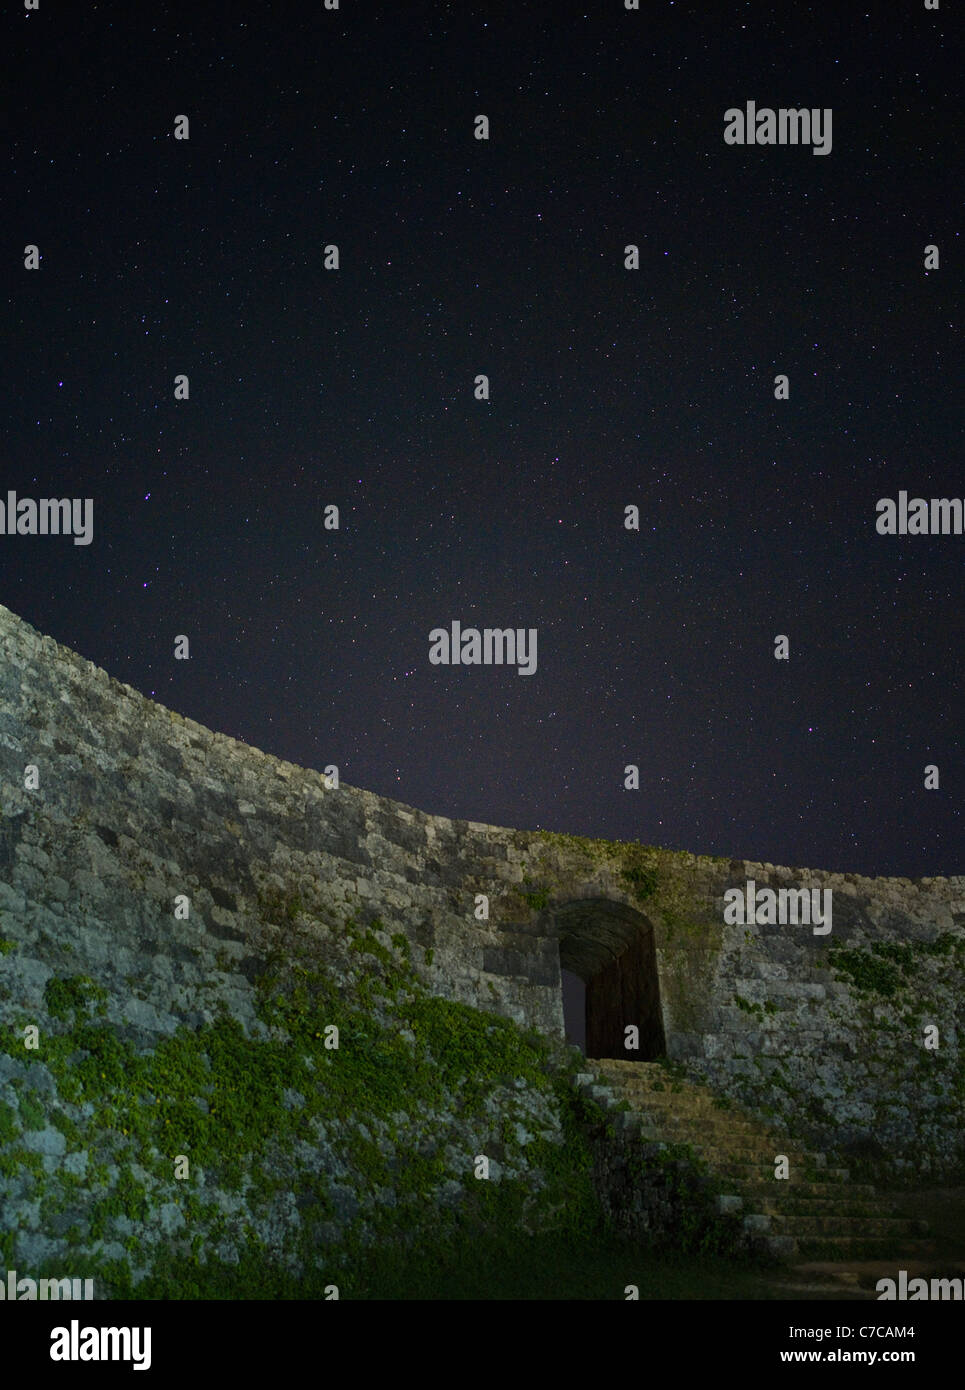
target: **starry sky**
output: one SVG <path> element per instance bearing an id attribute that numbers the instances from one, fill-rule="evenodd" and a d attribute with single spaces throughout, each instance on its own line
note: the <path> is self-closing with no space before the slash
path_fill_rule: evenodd
<path id="1" fill-rule="evenodd" d="M 9 114 L 2 146 L 4 353 L 0 496 L 93 498 L 93 543 L 76 547 L 68 537 L 0 536 L 0 603 L 144 693 L 218 731 L 433 813 L 835 870 L 910 875 L 963 873 L 963 536 L 878 536 L 875 503 L 883 495 L 962 496 L 961 20 L 952 6 L 729 3 L 492 3 L 190 4 L 42 3 L 36 13 L 3 7 Z M 833 149 L 726 146 L 723 112 L 752 100 L 759 106 L 833 109 Z M 537 628 L 538 670 L 429 664 L 429 631 L 457 620 L 464 626 Z M 40 247 L 40 270 L 24 269 L 26 245 Z M 640 531 L 624 529 L 626 506 L 640 507 Z M 789 376 L 789 400 L 774 400 L 776 374 Z M 173 659 L 179 634 L 190 637 L 190 661 Z M 774 660 L 776 635 L 789 637 L 790 660 Z M 639 790 L 624 789 L 625 765 L 639 766 Z M 489 116 L 489 141 L 473 138 L 477 114 Z M 939 246 L 940 269 L 924 270 L 927 244 Z M 927 764 L 939 766 L 940 789 L 924 790 Z M 189 376 L 189 400 L 173 398 L 178 373 Z M 474 399 L 479 373 L 490 377 L 490 400 Z M 340 508 L 340 530 L 324 529 L 327 505 Z M 639 246 L 639 270 L 624 268 L 626 245 Z M 328 244 L 339 246 L 339 270 L 324 268 Z"/>

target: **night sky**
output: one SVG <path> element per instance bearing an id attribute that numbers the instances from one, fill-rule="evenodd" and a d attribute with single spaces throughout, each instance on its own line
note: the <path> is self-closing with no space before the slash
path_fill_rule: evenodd
<path id="1" fill-rule="evenodd" d="M 41 1 L 36 13 L 6 4 L 0 28 L 8 73 L 2 172 L 4 326 L 1 496 L 93 498 L 93 539 L 0 535 L 0 603 L 162 704 L 266 751 L 439 814 L 828 869 L 909 875 L 963 873 L 963 536 L 879 536 L 875 504 L 882 496 L 963 497 L 961 12 L 952 4 L 675 4 L 441 3 L 131 4 Z M 462 626 L 537 628 L 538 670 L 429 664 L 429 631 Z M 833 148 L 725 145 L 724 110 L 757 106 L 832 108 Z M 640 532 L 624 529 L 626 506 L 640 506 Z M 190 661 L 173 659 L 177 635 L 190 637 Z M 776 635 L 789 636 L 790 661 L 774 660 Z M 623 788 L 628 763 L 640 766 L 640 790 Z M 789 375 L 790 399 L 774 399 L 776 374 Z M 474 139 L 476 115 L 489 116 L 490 140 Z M 926 245 L 939 246 L 940 269 L 924 270 Z M 40 247 L 40 270 L 23 268 L 28 244 Z M 473 398 L 479 373 L 489 375 L 491 399 Z M 190 399 L 174 400 L 177 374 L 188 374 Z M 940 789 L 924 790 L 927 764 L 939 766 Z M 327 244 L 339 246 L 340 269 L 324 269 Z M 639 246 L 639 270 L 624 269 L 626 245 Z M 340 530 L 324 529 L 327 505 L 340 508 Z"/>

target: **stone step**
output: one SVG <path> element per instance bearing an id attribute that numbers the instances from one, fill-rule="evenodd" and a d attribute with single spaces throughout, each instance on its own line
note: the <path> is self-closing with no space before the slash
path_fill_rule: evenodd
<path id="1" fill-rule="evenodd" d="M 641 1076 L 655 1074 L 665 1077 L 669 1077 L 669 1073 L 666 1067 L 660 1062 L 637 1061 L 620 1058 L 586 1058 L 588 1064 L 597 1069 L 611 1069 L 617 1071 L 624 1071 Z"/>
<path id="2" fill-rule="evenodd" d="M 829 1166 L 826 1155 L 805 1150 L 752 1116 L 725 1105 L 706 1087 L 669 1077 L 659 1064 L 606 1059 L 578 1079 L 582 1089 L 610 1112 L 615 1123 L 645 1144 L 688 1146 L 718 1180 L 732 1185 L 730 1192 L 717 1198 L 717 1210 L 739 1216 L 746 1246 L 787 1260 L 803 1250 L 819 1251 L 830 1258 L 868 1253 L 909 1252 L 922 1242 L 922 1223 L 891 1213 L 870 1184 L 851 1183 L 849 1170 Z M 774 1161 L 778 1153 L 789 1159 L 789 1178 L 773 1179 Z"/>
<path id="3" fill-rule="evenodd" d="M 770 1214 L 771 1229 L 778 1233 L 786 1233 L 795 1236 L 799 1241 L 821 1238 L 825 1235 L 863 1237 L 907 1237 L 922 1238 L 922 1233 L 915 1222 L 900 1218 L 843 1216 L 839 1214 L 811 1217 L 795 1214 Z"/>
<path id="4" fill-rule="evenodd" d="M 831 1183 L 817 1182 L 807 1177 L 802 1168 L 795 1169 L 793 1164 L 788 1179 L 767 1181 L 774 1170 L 771 1157 L 755 1158 L 735 1153 L 710 1150 L 697 1144 L 691 1144 L 694 1154 L 718 1176 L 731 1177 L 741 1192 L 768 1193 L 769 1198 L 778 1184 L 799 1197 L 824 1195 L 835 1198 L 836 1204 L 852 1202 L 856 1196 L 874 1196 L 874 1189 L 856 1189 L 845 1183 Z M 634 1125 L 632 1118 L 625 1126 L 643 1142 L 667 1145 L 680 1142 L 657 1130 L 650 1130 Z"/>
<path id="5" fill-rule="evenodd" d="M 771 1134 L 777 1132 L 759 1122 L 754 1121 L 745 1116 L 731 1114 L 711 1102 L 664 1104 L 650 1096 L 638 1095 L 618 1087 L 611 1087 L 613 1096 L 637 1108 L 649 1110 L 667 1117 L 677 1116 L 712 1124 L 726 1123 L 736 1129 L 750 1132 Z"/>
<path id="6" fill-rule="evenodd" d="M 694 1094 L 683 1091 L 667 1092 L 637 1087 L 606 1078 L 605 1083 L 612 1092 L 633 1104 L 659 1110 L 666 1113 L 690 1114 L 700 1118 L 725 1120 L 736 1127 L 747 1128 L 757 1131 L 775 1132 L 756 1117 L 738 1108 L 721 1104 L 720 1098 L 711 1094 Z"/>
<path id="7" fill-rule="evenodd" d="M 587 1062 L 594 1071 L 603 1072 L 640 1083 L 653 1082 L 666 1085 L 685 1085 L 697 1088 L 702 1084 L 683 1077 L 674 1076 L 666 1067 L 658 1063 L 639 1062 L 615 1058 L 591 1059 Z"/>
<path id="8" fill-rule="evenodd" d="M 709 1107 L 695 1111 L 690 1108 L 665 1109 L 645 1101 L 635 1100 L 614 1092 L 614 1097 L 617 1103 L 622 1099 L 633 1109 L 642 1113 L 649 1113 L 666 1123 L 687 1124 L 700 1127 L 709 1133 L 726 1133 L 766 1142 L 775 1146 L 775 1152 L 785 1152 L 788 1146 L 788 1136 L 778 1131 L 772 1131 L 761 1125 L 733 1117 L 715 1107 Z M 813 1158 L 824 1157 L 815 1152 Z"/>
<path id="9" fill-rule="evenodd" d="M 691 1127 L 711 1136 L 719 1134 L 738 1137 L 763 1144 L 777 1152 L 792 1153 L 796 1151 L 799 1156 L 806 1154 L 812 1162 L 826 1160 L 824 1155 L 818 1152 L 806 1151 L 789 1144 L 788 1136 L 745 1122 L 736 1122 L 717 1111 L 704 1115 L 694 1115 L 686 1111 L 665 1112 L 645 1104 L 634 1104 L 627 1102 L 631 1110 L 637 1113 L 650 1115 L 662 1124 Z M 615 1100 L 618 1105 L 621 1097 L 615 1096 Z"/>
<path id="10" fill-rule="evenodd" d="M 710 1099 L 674 1096 L 664 1100 L 657 1094 L 635 1092 L 628 1088 L 615 1086 L 610 1088 L 613 1092 L 627 1099 L 630 1103 L 672 1114 L 677 1113 L 710 1118 L 728 1114 Z M 739 1124 L 745 1117 L 734 1117 Z"/>
<path id="11" fill-rule="evenodd" d="M 683 1089 L 693 1093 L 700 1091 L 707 1092 L 709 1088 L 691 1080 L 672 1077 L 663 1069 L 657 1074 L 641 1069 L 640 1064 L 607 1061 L 602 1063 L 594 1063 L 592 1069 L 594 1073 L 625 1084 L 643 1087 L 652 1086 L 659 1090 Z"/>
<path id="12" fill-rule="evenodd" d="M 728 1125 L 733 1131 L 761 1134 L 776 1135 L 779 1131 L 743 1116 L 735 1115 L 721 1109 L 712 1103 L 665 1105 L 647 1096 L 636 1096 L 615 1086 L 611 1091 L 615 1098 L 624 1100 L 635 1108 L 648 1110 L 668 1118 L 678 1117 L 715 1125 Z"/>
<path id="13" fill-rule="evenodd" d="M 745 1228 L 745 1240 L 754 1248 L 766 1250 L 777 1259 L 834 1260 L 855 1263 L 865 1260 L 882 1261 L 924 1259 L 935 1256 L 935 1246 L 928 1241 L 887 1237 L 826 1236 L 811 1240 L 749 1226 Z"/>
<path id="14" fill-rule="evenodd" d="M 657 1110 L 667 1114 L 690 1114 L 696 1118 L 725 1121 L 739 1128 L 748 1128 L 757 1131 L 776 1132 L 761 1121 L 745 1114 L 723 1108 L 711 1098 L 694 1099 L 675 1095 L 666 1099 L 657 1094 L 636 1092 L 631 1089 L 614 1085 L 609 1089 L 632 1104 Z"/>
<path id="15" fill-rule="evenodd" d="M 598 1075 L 609 1084 L 640 1094 L 651 1095 L 659 1101 L 671 1103 L 676 1100 L 689 1101 L 708 1101 L 718 1104 L 721 1098 L 708 1088 L 693 1082 L 659 1080 L 655 1078 L 641 1078 L 632 1074 L 616 1073 L 601 1069 Z M 740 1108 L 729 1101 L 724 1107 L 728 1109 L 734 1108 L 738 1113 Z"/>
<path id="16" fill-rule="evenodd" d="M 836 1213 L 845 1216 L 851 1215 L 870 1218 L 876 1218 L 884 1214 L 875 1204 L 867 1201 L 854 1201 L 846 1190 L 836 1197 L 817 1197 L 807 1196 L 797 1189 L 794 1195 L 754 1196 L 754 1210 L 779 1215 L 822 1216 Z M 743 1201 L 748 1199 L 741 1193 Z"/>
<path id="17" fill-rule="evenodd" d="M 722 1158 L 719 1163 L 714 1165 L 722 1174 L 738 1177 L 744 1176 L 759 1186 L 763 1169 L 769 1166 L 772 1173 L 774 1166 L 748 1160 Z M 847 1184 L 849 1170 L 839 1169 L 830 1169 L 822 1171 L 820 1185 L 828 1186 L 835 1183 Z M 793 1167 L 788 1178 L 774 1181 L 780 1181 L 792 1187 L 815 1184 L 815 1180 L 808 1178 L 804 1172 L 796 1173 Z"/>
<path id="18" fill-rule="evenodd" d="M 823 1176 L 832 1170 L 825 1166 L 816 1165 L 810 1154 L 770 1145 L 760 1140 L 751 1140 L 741 1136 L 709 1135 L 698 1127 L 668 1126 L 650 1117 L 642 1117 L 638 1122 L 650 1132 L 658 1132 L 672 1142 L 689 1144 L 709 1154 L 732 1157 L 768 1166 L 773 1172 L 777 1158 L 786 1159 L 789 1173 L 799 1177 L 808 1173 Z"/>
<path id="19" fill-rule="evenodd" d="M 654 1078 L 641 1078 L 632 1074 L 611 1072 L 607 1070 L 600 1070 L 599 1075 L 605 1078 L 609 1084 L 617 1085 L 643 1093 L 650 1093 L 660 1097 L 713 1098 L 713 1093 L 708 1088 L 692 1082 L 658 1080 Z"/>
<path id="20" fill-rule="evenodd" d="M 828 1183 L 822 1180 L 814 1182 L 801 1182 L 792 1184 L 794 1197 L 804 1200 L 830 1198 L 845 1200 L 867 1198 L 875 1198 L 877 1194 L 876 1189 L 869 1185 Z M 740 1189 L 747 1200 L 765 1201 L 774 1197 L 775 1189 L 779 1186 L 777 1179 L 767 1183 L 754 1183 L 742 1184 Z"/>
<path id="21" fill-rule="evenodd" d="M 719 1110 L 694 1113 L 683 1108 L 672 1111 L 663 1111 L 657 1106 L 628 1101 L 630 1109 L 653 1116 L 665 1125 L 688 1125 L 699 1128 L 707 1134 L 729 1134 L 763 1144 L 778 1155 L 796 1151 L 798 1155 L 807 1155 L 811 1162 L 827 1162 L 826 1156 L 817 1151 L 807 1150 L 795 1146 L 786 1135 L 759 1125 L 754 1125 L 748 1120 L 736 1119 Z M 625 1097 L 616 1096 L 617 1104 Z"/>
<path id="22" fill-rule="evenodd" d="M 636 1131 L 643 1140 L 689 1143 L 708 1165 L 735 1176 L 760 1175 L 760 1170 L 771 1171 L 777 1152 L 783 1153 L 789 1159 L 790 1171 L 787 1181 L 798 1187 L 802 1181 L 815 1182 L 815 1178 L 808 1179 L 808 1173 L 819 1174 L 821 1179 L 846 1183 L 850 1176 L 848 1169 L 829 1168 L 823 1160 L 824 1156 L 810 1154 L 785 1145 L 776 1148 L 774 1136 L 758 1139 L 752 1144 L 728 1140 L 724 1144 L 712 1142 L 718 1135 L 709 1135 L 699 1126 L 662 1121 L 657 1117 L 631 1110 L 620 1112 L 619 1121 L 621 1127 Z M 848 1189 L 857 1196 L 857 1185 Z M 873 1188 L 867 1187 L 867 1192 L 873 1192 Z"/>
<path id="23" fill-rule="evenodd" d="M 672 1101 L 674 1098 L 683 1100 L 714 1099 L 712 1092 L 692 1085 L 686 1087 L 683 1083 L 669 1084 L 645 1081 L 634 1077 L 602 1071 L 599 1074 L 607 1083 L 638 1094 L 651 1095 L 660 1100 Z"/>
<path id="24" fill-rule="evenodd" d="M 802 1152 L 779 1148 L 766 1144 L 761 1141 L 751 1142 L 740 1136 L 732 1137 L 725 1134 L 709 1135 L 699 1127 L 672 1126 L 655 1122 L 651 1117 L 641 1117 L 650 1129 L 655 1129 L 672 1137 L 677 1142 L 688 1142 L 710 1153 L 727 1153 L 773 1166 L 778 1155 L 787 1159 L 791 1170 L 816 1169 L 812 1156 Z"/>
<path id="25" fill-rule="evenodd" d="M 901 1259 L 934 1257 L 936 1253 L 935 1243 L 927 1239 L 882 1237 L 858 1238 L 851 1236 L 827 1235 L 814 1240 L 797 1240 L 798 1254 L 807 1259 L 838 1259 L 843 1258 L 862 1259 Z"/>
<path id="26" fill-rule="evenodd" d="M 709 1163 L 714 1165 L 726 1162 L 740 1163 L 766 1170 L 773 1175 L 775 1155 L 770 1152 L 742 1145 L 734 1145 L 722 1147 L 701 1142 L 696 1135 L 688 1136 L 680 1132 L 667 1134 L 664 1130 L 663 1135 L 673 1143 L 688 1143 Z M 775 1181 L 789 1181 L 803 1177 L 811 1167 L 802 1160 L 796 1163 L 792 1160 L 789 1167 L 789 1176 L 785 1179 L 775 1179 Z"/>

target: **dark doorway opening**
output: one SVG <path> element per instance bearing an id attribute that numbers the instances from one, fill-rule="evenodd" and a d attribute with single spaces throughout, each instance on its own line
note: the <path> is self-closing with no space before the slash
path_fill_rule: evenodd
<path id="1" fill-rule="evenodd" d="M 561 969 L 564 1025 L 566 1042 L 579 1047 L 586 1056 L 586 986 L 583 980 L 573 972 Z"/>
<path id="2" fill-rule="evenodd" d="M 554 913 L 558 924 L 561 973 L 564 983 L 564 1019 L 568 1040 L 577 1027 L 578 991 L 566 982 L 566 975 L 576 975 L 585 985 L 584 1013 L 585 1033 L 582 1045 L 587 1057 L 648 1061 L 666 1055 L 656 956 L 652 927 L 643 916 L 627 906 L 604 899 L 586 899 L 564 905 Z"/>

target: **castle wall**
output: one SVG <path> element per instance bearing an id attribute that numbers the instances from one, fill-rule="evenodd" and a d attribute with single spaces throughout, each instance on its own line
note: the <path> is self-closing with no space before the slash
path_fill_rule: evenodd
<path id="1" fill-rule="evenodd" d="M 345 784 L 330 791 L 320 773 L 284 762 L 187 720 L 144 697 L 0 608 L 0 921 L 16 917 L 25 940 L 5 987 L 28 995 L 51 973 L 81 959 L 126 1006 L 131 1026 L 150 1037 L 211 1017 L 214 987 L 196 952 L 200 936 L 229 964 L 216 989 L 234 991 L 241 1010 L 259 965 L 264 923 L 333 931 L 347 917 L 408 938 L 415 968 L 433 992 L 562 1036 L 558 937 L 573 926 L 573 904 L 587 903 L 585 931 L 609 929 L 592 904 L 600 899 L 653 930 L 667 1052 L 720 1090 L 775 1117 L 826 1148 L 841 1142 L 868 1156 L 945 1171 L 961 1156 L 963 1081 L 960 1044 L 965 996 L 965 878 L 865 878 L 516 830 L 435 816 Z M 814 887 L 833 890 L 833 931 L 819 936 L 805 925 L 725 925 L 724 893 L 752 879 L 763 888 Z M 191 901 L 189 920 L 174 917 L 178 894 Z M 25 788 L 25 768 L 35 765 L 40 785 Z M 928 1025 L 938 1028 L 938 1048 L 924 1047 Z M 489 919 L 478 915 L 479 894 L 489 897 Z"/>

